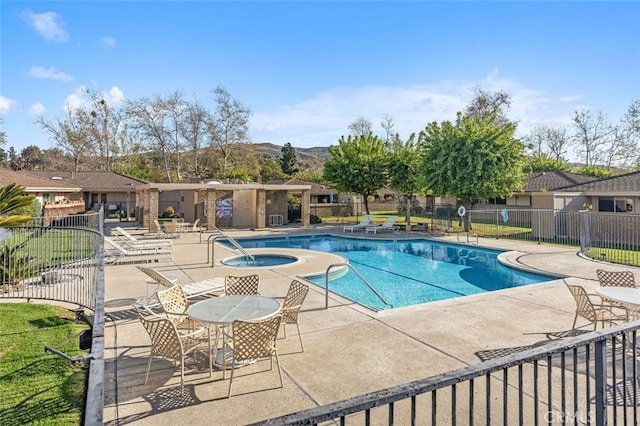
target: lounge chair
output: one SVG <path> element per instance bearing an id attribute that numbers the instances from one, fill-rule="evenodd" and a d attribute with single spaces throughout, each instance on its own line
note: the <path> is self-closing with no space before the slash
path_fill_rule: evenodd
<path id="1" fill-rule="evenodd" d="M 180 285 L 187 299 L 212 296 L 216 293 L 223 293 L 225 289 L 225 279 L 221 277 L 212 278 Z M 153 279 L 166 289 L 173 287 L 175 283 L 165 275 L 155 269 L 141 266 L 137 266 L 138 269 Z"/>
<path id="2" fill-rule="evenodd" d="M 109 263 L 132 262 L 139 262 L 158 261 L 164 259 L 173 260 L 173 245 L 162 242 L 158 244 L 137 244 L 133 242 L 121 241 L 117 241 L 105 235 L 104 240 L 109 247 L 105 247 L 105 262 Z"/>
<path id="3" fill-rule="evenodd" d="M 142 240 L 138 239 L 127 231 L 120 227 L 114 227 L 111 234 L 115 233 L 119 237 L 120 237 L 119 241 L 125 241 L 125 244 L 137 245 L 141 246 L 150 245 L 161 245 L 163 244 L 170 245 L 174 244 L 170 240 L 166 239 L 148 240 Z"/>
<path id="4" fill-rule="evenodd" d="M 350 225 L 344 226 L 343 231 L 344 233 L 348 230 L 352 232 L 353 234 L 354 230 L 359 230 L 366 229 L 370 224 L 372 219 L 372 215 L 366 215 L 362 218 L 361 222 L 355 225 Z"/>
<path id="5" fill-rule="evenodd" d="M 399 226 L 393 224 L 397 221 L 398 216 L 389 216 L 382 225 L 375 226 L 367 226 L 365 233 L 367 234 L 371 231 L 375 236 L 378 231 L 393 231 L 391 232 L 396 233 L 400 230 Z"/>

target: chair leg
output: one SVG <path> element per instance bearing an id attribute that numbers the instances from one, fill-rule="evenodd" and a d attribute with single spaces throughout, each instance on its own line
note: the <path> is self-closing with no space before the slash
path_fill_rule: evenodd
<path id="1" fill-rule="evenodd" d="M 277 364 L 280 381 L 280 386 L 282 389 L 283 385 L 283 379 L 282 375 L 281 368 L 277 351 L 277 349 L 275 353 L 276 364 Z M 273 357 L 272 358 L 273 360 Z"/>
<path id="2" fill-rule="evenodd" d="M 303 343 L 301 336 L 300 327 L 299 329 L 299 325 L 296 321 L 296 325 L 298 333 L 300 343 L 302 351 L 303 352 L 304 352 L 304 348 Z"/>
<path id="3" fill-rule="evenodd" d="M 576 315 L 575 315 L 572 327 L 572 330 L 576 330 L 575 329 L 577 323 L 578 315 L 576 312 Z"/>
<path id="4" fill-rule="evenodd" d="M 150 354 L 148 361 L 147 369 L 145 379 L 144 385 L 145 384 L 147 383 L 150 370 L 152 359 L 153 358 L 153 354 Z"/>
<path id="5" fill-rule="evenodd" d="M 232 384 L 234 373 L 235 368 L 232 368 L 231 370 L 230 383 L 229 381 L 228 396 L 226 397 L 230 398 L 231 394 Z"/>

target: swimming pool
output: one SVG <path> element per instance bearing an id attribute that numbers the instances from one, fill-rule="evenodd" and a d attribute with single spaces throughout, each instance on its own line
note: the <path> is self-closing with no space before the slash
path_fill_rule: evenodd
<path id="1" fill-rule="evenodd" d="M 329 290 L 375 310 L 395 308 L 543 282 L 555 278 L 509 268 L 499 263 L 497 257 L 501 251 L 425 240 L 375 240 L 350 238 L 328 235 L 250 239 L 239 239 L 240 244 L 246 248 L 293 248 L 316 250 L 338 254 L 348 259 L 350 264 L 364 277 L 389 305 L 370 289 L 351 271 L 330 281 Z M 325 287 L 325 274 L 306 278 L 317 285 Z"/>

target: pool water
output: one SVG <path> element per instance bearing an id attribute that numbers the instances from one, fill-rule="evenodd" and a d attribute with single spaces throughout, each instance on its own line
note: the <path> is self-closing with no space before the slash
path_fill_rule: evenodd
<path id="1" fill-rule="evenodd" d="M 243 267 L 267 267 L 283 265 L 292 263 L 298 260 L 296 257 L 283 255 L 274 255 L 258 254 L 250 258 L 246 256 L 239 256 L 226 259 L 222 261 L 223 264 L 228 266 Z"/>
<path id="2" fill-rule="evenodd" d="M 341 255 L 367 280 L 376 291 L 372 291 L 351 271 L 330 281 L 329 290 L 375 310 L 395 308 L 538 283 L 555 279 L 552 277 L 530 273 L 506 267 L 498 262 L 497 257 L 501 251 L 425 240 L 368 240 L 325 235 L 316 236 L 249 239 L 238 240 L 244 248 L 262 248 L 266 247 L 297 248 L 329 252 Z M 325 274 L 306 278 L 317 285 L 325 287 Z"/>

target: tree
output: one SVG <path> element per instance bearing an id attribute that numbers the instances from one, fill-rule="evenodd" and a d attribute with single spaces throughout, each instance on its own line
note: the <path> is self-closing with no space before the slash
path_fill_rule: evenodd
<path id="1" fill-rule="evenodd" d="M 215 95 L 216 107 L 214 114 L 208 124 L 208 131 L 210 139 L 210 146 L 218 148 L 222 157 L 222 173 L 226 173 L 228 166 L 228 160 L 230 153 L 230 147 L 234 144 L 248 142 L 249 118 L 251 113 L 249 108 L 243 106 L 238 100 L 233 98 L 226 89 L 222 87 L 218 87 L 212 91 Z"/>
<path id="2" fill-rule="evenodd" d="M 553 126 L 541 124 L 534 127 L 534 129 L 524 138 L 527 143 L 531 145 L 530 149 L 532 150 L 535 156 L 540 156 L 548 154 L 549 158 L 565 161 L 564 157 L 567 153 L 567 148 L 570 143 L 570 139 L 567 133 L 567 128 L 563 125 Z"/>
<path id="3" fill-rule="evenodd" d="M 118 153 L 121 146 L 122 140 L 126 140 L 125 132 L 127 128 L 125 124 L 120 110 L 109 104 L 104 93 L 92 90 L 85 91 L 92 101 L 87 116 L 86 129 L 88 133 L 94 158 L 98 164 L 97 169 L 108 171 L 112 170 L 112 163 L 114 155 Z"/>
<path id="4" fill-rule="evenodd" d="M 287 176 L 282 170 L 280 161 L 266 154 L 262 159 L 260 163 L 260 175 L 263 182 L 267 182 L 273 180 L 278 180 L 286 178 Z"/>
<path id="5" fill-rule="evenodd" d="M 388 114 L 384 114 L 382 118 L 382 120 L 380 124 L 384 131 L 385 135 L 385 139 L 389 144 L 394 136 L 393 132 L 395 127 L 395 125 L 393 117 Z"/>
<path id="6" fill-rule="evenodd" d="M 593 112 L 587 109 L 583 109 L 579 111 L 576 110 L 572 119 L 574 123 L 575 131 L 574 139 L 576 144 L 577 152 L 580 160 L 584 162 L 586 166 L 592 166 L 597 165 L 603 161 L 605 147 L 612 132 L 612 127 L 608 120 L 602 111 Z"/>
<path id="7" fill-rule="evenodd" d="M 478 87 L 473 90 L 474 94 L 474 98 L 470 102 L 463 113 L 469 117 L 486 118 L 495 117 L 495 122 L 499 125 L 506 125 L 512 122 L 507 117 L 507 112 L 511 105 L 511 95 L 504 91 L 489 92 Z"/>
<path id="8" fill-rule="evenodd" d="M 355 120 L 348 125 L 348 129 L 351 135 L 356 137 L 361 136 L 366 136 L 372 133 L 372 122 L 363 117 L 359 117 L 359 118 Z"/>
<path id="9" fill-rule="evenodd" d="M 339 141 L 338 146 L 330 146 L 328 150 L 331 157 L 324 165 L 324 176 L 327 181 L 335 185 L 336 190 L 360 194 L 363 198 L 366 214 L 370 214 L 368 198 L 388 183 L 387 161 L 389 153 L 388 143 L 370 133 L 365 136 L 350 136 L 345 140 L 343 136 Z"/>
<path id="10" fill-rule="evenodd" d="M 522 187 L 524 179 L 523 167 L 524 157 L 524 145 L 513 137 L 517 126 L 513 123 L 504 123 L 499 121 L 496 115 L 489 116 L 481 115 L 470 116 L 458 113 L 455 124 L 447 121 L 441 123 L 433 122 L 426 127 L 424 134 L 426 151 L 421 169 L 427 187 L 437 194 L 455 196 L 461 200 L 463 206 L 470 207 L 472 200 L 491 198 L 505 198 L 511 195 L 514 190 Z M 469 215 L 464 215 L 464 229 L 467 233 L 470 229 Z"/>
<path id="11" fill-rule="evenodd" d="M 525 166 L 524 168 L 525 172 L 559 171 L 569 171 L 570 167 L 564 159 L 558 159 L 554 157 L 547 153 L 543 153 L 539 155 L 535 154 L 527 157 Z"/>
<path id="12" fill-rule="evenodd" d="M 406 223 L 410 225 L 411 213 L 411 201 L 414 194 L 424 191 L 420 174 L 420 168 L 422 161 L 423 152 L 422 147 L 423 142 L 422 137 L 412 134 L 409 139 L 405 142 L 397 138 L 393 142 L 391 155 L 388 160 L 389 175 L 390 179 L 389 184 L 392 189 L 402 194 L 406 201 Z M 411 230 L 407 225 L 407 233 Z"/>
<path id="13" fill-rule="evenodd" d="M 20 157 L 18 161 L 19 168 L 23 170 L 35 170 L 41 168 L 43 161 L 43 156 L 42 152 L 39 147 L 34 145 L 31 145 L 24 148 L 21 152 Z"/>
<path id="14" fill-rule="evenodd" d="M 281 150 L 280 165 L 283 173 L 289 176 L 292 176 L 300 171 L 297 160 L 297 155 L 296 151 L 294 147 L 292 147 L 291 143 L 287 142 L 282 148 Z"/>
<path id="15" fill-rule="evenodd" d="M 180 92 L 176 92 L 168 97 L 157 95 L 152 99 L 145 98 L 135 101 L 128 101 L 126 111 L 131 123 L 132 130 L 136 132 L 137 136 L 146 143 L 147 149 L 159 153 L 167 181 L 172 183 L 174 174 L 180 180 L 180 169 L 179 164 L 180 156 L 183 145 L 180 136 L 181 123 L 180 118 L 183 107 L 182 98 Z"/>
<path id="16" fill-rule="evenodd" d="M 0 149 L 4 149 L 5 146 L 7 142 L 6 132 L 2 131 L 0 131 Z M 0 125 L 4 125 L 4 121 L 1 117 L 0 119 Z"/>
<path id="17" fill-rule="evenodd" d="M 24 195 L 25 187 L 12 183 L 0 188 L 0 227 L 9 226 L 19 226 L 31 220 L 31 216 L 16 213 L 31 206 L 35 199 L 33 196 Z"/>
<path id="18" fill-rule="evenodd" d="M 43 117 L 38 118 L 35 123 L 40 126 L 42 130 L 49 133 L 51 139 L 57 148 L 61 150 L 63 154 L 70 156 L 73 160 L 73 170 L 78 171 L 82 161 L 91 156 L 92 150 L 90 131 L 88 127 L 90 120 L 87 112 L 81 108 L 73 109 L 68 106 L 65 109 L 65 118 L 52 122 L 47 120 Z"/>
<path id="19" fill-rule="evenodd" d="M 210 114 L 199 102 L 185 102 L 184 118 L 180 127 L 180 135 L 185 141 L 186 145 L 190 151 L 191 157 L 189 172 L 194 176 L 200 177 L 206 167 L 203 167 L 201 160 L 201 151 L 205 144 L 207 133 L 207 124 L 210 120 Z"/>

